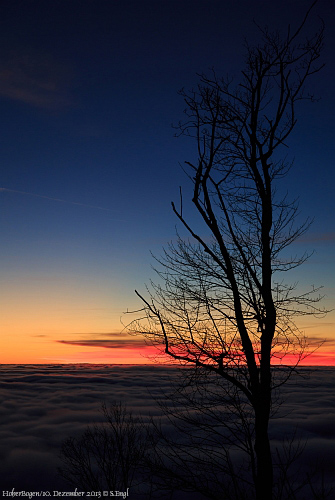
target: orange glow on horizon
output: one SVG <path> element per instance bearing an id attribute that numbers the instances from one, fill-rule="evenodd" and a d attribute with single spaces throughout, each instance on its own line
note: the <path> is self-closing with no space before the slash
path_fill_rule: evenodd
<path id="1" fill-rule="evenodd" d="M 335 351 L 322 351 L 321 349 L 307 356 L 298 363 L 298 366 L 335 366 Z M 295 365 L 297 361 L 297 357 L 293 355 L 288 355 L 283 359 L 282 363 L 274 363 L 272 364 L 280 366 L 280 364 L 285 365 Z"/>
<path id="2" fill-rule="evenodd" d="M 77 363 L 134 364 L 145 364 L 152 363 L 151 357 L 157 355 L 155 347 L 143 345 L 143 347 L 111 348 L 93 348 L 90 346 L 79 346 L 60 343 L 50 339 L 36 338 L 30 338 L 30 341 L 24 345 L 17 338 L 11 339 L 1 351 L 0 360 L 0 364 L 73 364 Z"/>
<path id="3" fill-rule="evenodd" d="M 24 338 L 12 337 L 6 345 L 6 349 L 2 349 L 0 363 L 3 364 L 73 364 L 77 363 L 108 364 L 153 364 L 160 360 L 165 361 L 170 359 L 162 355 L 156 347 L 148 345 L 130 347 L 129 341 L 126 348 L 117 347 L 117 348 L 96 347 L 81 345 L 64 344 L 48 338 L 38 337 L 30 337 L 30 342 L 23 344 Z M 307 356 L 299 362 L 299 366 L 335 366 L 335 351 L 331 350 L 327 350 L 321 346 L 318 350 Z M 295 365 L 298 357 L 289 353 L 282 361 L 277 363 L 273 360 L 273 365 Z"/>
<path id="4" fill-rule="evenodd" d="M 133 337 L 121 332 L 120 316 L 122 316 L 121 306 L 109 309 L 106 298 L 100 302 L 96 299 L 91 302 L 86 299 L 81 303 L 78 297 L 75 304 L 71 303 L 68 295 L 63 296 L 59 290 L 57 296 L 48 296 L 47 287 L 41 289 L 37 298 L 36 295 L 37 284 L 33 286 L 30 295 L 28 288 L 23 295 L 15 295 L 16 288 L 13 283 L 13 290 L 3 290 L 3 309 L 1 313 L 0 364 L 56 364 L 79 363 L 134 364 L 148 364 L 155 363 L 156 359 L 173 360 L 169 358 L 161 358 L 158 350 L 152 346 L 140 345 L 138 337 Z M 321 347 L 301 361 L 300 366 L 335 366 L 335 340 L 334 335 L 335 313 L 331 312 L 323 323 L 305 317 L 301 332 L 307 332 L 312 344 L 316 345 L 324 339 L 328 339 Z M 295 364 L 296 357 L 287 355 L 281 364 Z M 109 346 L 94 344 L 104 340 L 109 341 Z M 110 339 L 123 341 L 114 347 Z M 135 340 L 134 346 L 130 343 Z"/>

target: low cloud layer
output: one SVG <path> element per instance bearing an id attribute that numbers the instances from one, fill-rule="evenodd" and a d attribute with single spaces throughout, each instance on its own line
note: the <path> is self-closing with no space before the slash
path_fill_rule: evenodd
<path id="1" fill-rule="evenodd" d="M 1 443 L 0 454 L 1 461 L 0 482 L 2 490 L 10 489 L 37 491 L 69 488 L 57 474 L 61 444 L 67 437 L 80 435 L 89 423 L 103 421 L 101 402 L 124 401 L 134 413 L 145 415 L 160 415 L 160 410 L 156 402 L 164 400 L 164 395 L 173 385 L 171 380 L 178 378 L 177 368 L 165 366 L 89 365 L 1 365 L 0 370 L 1 421 L 0 434 Z M 335 463 L 334 393 L 335 368 L 319 368 L 307 376 L 307 371 L 301 372 L 306 376 L 292 378 L 285 387 L 283 394 L 284 401 L 271 426 L 271 434 L 274 444 L 296 431 L 297 438 L 307 441 L 302 461 L 302 469 L 306 470 L 312 464 L 318 462 L 326 464 L 326 478 L 329 483 L 332 479 L 330 465 Z"/>

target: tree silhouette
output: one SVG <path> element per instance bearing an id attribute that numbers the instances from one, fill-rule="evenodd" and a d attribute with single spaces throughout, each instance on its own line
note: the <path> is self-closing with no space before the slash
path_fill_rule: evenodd
<path id="1" fill-rule="evenodd" d="M 139 417 L 134 417 L 123 403 L 112 403 L 109 408 L 103 403 L 102 410 L 106 421 L 88 427 L 79 438 L 70 437 L 62 444 L 61 455 L 63 465 L 59 470 L 60 475 L 69 483 L 86 491 L 103 491 L 126 492 L 130 488 L 136 491 L 139 498 L 151 498 L 144 465 L 149 446 L 149 437 L 147 427 Z M 140 494 L 141 488 L 146 480 L 145 492 Z"/>
<path id="2" fill-rule="evenodd" d="M 280 154 L 297 123 L 296 110 L 301 101 L 314 100 L 306 91 L 306 82 L 323 67 L 318 61 L 323 43 L 324 25 L 313 35 L 305 37 L 306 25 L 312 6 L 296 30 L 289 27 L 285 36 L 260 28 L 262 40 L 259 45 L 246 47 L 246 61 L 239 84 L 228 78 L 219 78 L 214 70 L 210 76 L 201 75 L 199 85 L 192 92 L 181 91 L 186 104 L 186 119 L 178 127 L 179 133 L 195 140 L 197 160 L 184 162 L 193 190 L 192 203 L 208 231 L 198 230 L 186 216 L 181 191 L 179 208 L 172 202 L 173 211 L 190 236 L 189 242 L 178 236 L 177 244 L 171 243 L 159 260 L 159 282 L 147 288 L 148 297 L 136 292 L 144 304 L 145 318 L 132 323 L 130 328 L 135 333 L 145 334 L 152 342 L 163 346 L 165 353 L 177 361 L 218 375 L 231 384 L 251 405 L 253 412 L 253 441 L 254 461 L 252 468 L 257 500 L 272 500 L 273 468 L 268 429 L 274 389 L 283 383 L 291 370 L 274 370 L 272 365 L 285 363 L 285 355 L 295 355 L 298 363 L 304 351 L 306 341 L 294 322 L 296 315 L 321 313 L 317 288 L 300 294 L 282 279 L 284 274 L 302 264 L 308 256 L 289 258 L 286 248 L 308 229 L 310 223 L 297 224 L 297 204 L 280 195 L 279 182 L 288 172 L 291 165 Z"/>
<path id="3" fill-rule="evenodd" d="M 152 419 L 150 432 L 154 439 L 148 458 L 148 469 L 153 482 L 160 493 L 159 498 L 165 498 L 164 493 L 185 492 L 189 491 L 197 494 L 196 498 L 216 500 L 250 500 L 255 498 L 255 493 L 252 487 L 256 464 L 256 459 L 253 444 L 254 419 L 251 405 L 236 387 L 219 375 L 200 370 L 181 369 L 178 378 L 172 382 L 171 389 L 158 401 L 163 417 L 162 426 L 160 420 Z M 273 498 L 277 500 L 316 500 L 332 498 L 334 492 L 332 488 L 324 479 L 325 467 L 315 459 L 313 465 L 302 465 L 301 461 L 306 443 L 295 430 L 291 436 L 285 435 L 273 447 L 273 463 L 274 475 Z M 272 403 L 272 415 L 276 415 L 281 400 Z M 168 432 L 165 423 L 167 417 L 169 424 Z"/>

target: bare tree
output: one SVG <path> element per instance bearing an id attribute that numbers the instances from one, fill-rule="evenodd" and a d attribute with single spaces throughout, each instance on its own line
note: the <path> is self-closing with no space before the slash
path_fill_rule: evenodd
<path id="1" fill-rule="evenodd" d="M 147 427 L 139 417 L 134 417 L 130 411 L 121 403 L 114 403 L 108 409 L 104 403 L 102 407 L 105 422 L 88 427 L 80 438 L 69 437 L 64 443 L 61 450 L 61 458 L 64 465 L 59 470 L 61 476 L 71 484 L 86 491 L 112 491 L 124 492 L 132 488 L 132 494 L 136 493 L 138 498 L 150 498 L 150 482 L 146 481 L 145 464 L 149 446 L 149 436 Z M 143 485 L 144 491 L 140 492 Z"/>
<path id="2" fill-rule="evenodd" d="M 217 500 L 250 500 L 255 498 L 253 483 L 257 463 L 253 444 L 254 438 L 254 422 L 252 406 L 242 392 L 219 375 L 202 369 L 193 370 L 183 368 L 176 379 L 171 380 L 171 389 L 157 401 L 163 416 L 162 421 L 152 418 L 151 431 L 153 446 L 148 457 L 148 468 L 152 479 L 161 496 L 165 493 L 177 494 L 178 500 L 180 492 L 192 492 L 195 498 Z M 325 478 L 326 468 L 315 456 L 314 464 L 308 464 L 303 458 L 306 442 L 295 428 L 291 435 L 284 434 L 278 441 L 278 432 L 272 428 L 272 437 L 276 436 L 273 448 L 273 467 L 274 475 L 273 500 L 316 500 L 332 498 L 333 488 Z M 278 417 L 277 410 L 286 412 L 281 396 L 277 401 L 272 399 L 271 417 Z"/>
<path id="3" fill-rule="evenodd" d="M 252 481 L 252 467 L 254 463 L 254 453 L 252 445 L 252 419 L 250 404 L 236 388 L 219 376 L 199 370 L 182 370 L 178 377 L 178 381 L 174 380 L 172 384 L 173 390 L 166 394 L 164 399 L 160 398 L 159 404 L 163 416 L 163 427 L 160 426 L 160 421 L 155 420 L 151 422 L 152 432 L 155 436 L 155 444 L 149 458 L 149 466 L 156 485 L 159 486 L 160 491 L 189 491 L 202 496 L 195 498 L 206 498 L 214 500 L 245 500 L 250 497 L 249 492 Z M 169 423 L 166 428 L 166 417 Z"/>
<path id="4" fill-rule="evenodd" d="M 159 261 L 159 282 L 147 288 L 148 297 L 136 292 L 144 304 L 145 318 L 132 323 L 130 328 L 134 333 L 145 334 L 152 342 L 162 346 L 166 354 L 179 362 L 203 369 L 229 382 L 251 405 L 253 412 L 253 447 L 255 459 L 252 469 L 257 500 L 272 500 L 273 468 L 268 429 L 274 388 L 283 383 L 288 373 L 276 379 L 272 366 L 285 363 L 285 356 L 294 354 L 298 362 L 303 354 L 306 340 L 293 321 L 298 314 L 320 314 L 318 288 L 299 294 L 295 287 L 283 281 L 283 274 L 302 264 L 308 256 L 290 257 L 286 248 L 308 229 L 309 223 L 297 224 L 297 203 L 280 194 L 279 182 L 288 172 L 291 165 L 279 155 L 297 123 L 296 108 L 301 101 L 314 99 L 305 90 L 307 81 L 323 66 L 318 62 L 323 42 L 324 26 L 307 38 L 305 32 L 311 8 L 295 31 L 289 27 L 285 36 L 260 28 L 262 42 L 256 46 L 247 46 L 246 62 L 239 85 L 227 78 L 219 78 L 214 71 L 210 76 L 201 75 L 199 84 L 192 92 L 181 91 L 186 104 L 186 120 L 179 125 L 179 133 L 191 137 L 196 143 L 197 160 L 184 162 L 193 188 L 192 203 L 208 231 L 196 229 L 186 216 L 181 193 L 179 208 L 172 202 L 173 211 L 190 236 L 189 242 L 178 237 L 177 243 L 169 245 Z"/>
<path id="5" fill-rule="evenodd" d="M 248 500 L 254 496 L 250 492 L 255 456 L 252 444 L 253 422 L 250 404 L 236 388 L 218 375 L 214 378 L 209 374 L 183 370 L 180 384 L 171 379 L 171 390 L 165 394 L 166 399 L 160 399 L 161 417 L 157 415 L 145 423 L 140 416 L 135 416 L 121 403 L 113 403 L 109 409 L 103 404 L 104 422 L 89 426 L 79 438 L 67 438 L 62 447 L 61 454 L 63 465 L 59 470 L 60 474 L 69 483 L 86 491 L 111 491 L 116 496 L 129 496 L 138 500 L 147 499 L 178 500 L 185 499 L 185 492 L 191 492 L 192 499 L 231 500 Z M 274 490 L 274 500 L 328 499 L 333 497 L 331 488 L 324 480 L 323 471 L 315 465 L 297 475 L 297 461 L 303 450 L 303 443 L 295 435 L 280 449 L 276 449 L 275 468 L 277 481 Z"/>

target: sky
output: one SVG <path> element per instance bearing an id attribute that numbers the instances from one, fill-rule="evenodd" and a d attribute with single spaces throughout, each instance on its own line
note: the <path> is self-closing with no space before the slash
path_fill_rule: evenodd
<path id="1" fill-rule="evenodd" d="M 254 41 L 259 35 L 256 23 L 276 29 L 285 29 L 288 23 L 298 24 L 311 2 L 303 0 L 266 1 L 256 0 L 136 0 L 75 0 L 35 1 L 3 0 L 0 5 L 0 110 L 1 114 L 0 183 L 0 246 L 1 300 L 0 363 L 149 363 L 154 350 L 124 332 L 123 327 L 128 321 L 126 312 L 142 307 L 133 290 L 145 291 L 145 284 L 154 278 L 152 253 L 159 256 L 164 245 L 175 238 L 177 222 L 171 210 L 171 201 L 178 200 L 180 184 L 187 195 L 188 181 L 180 165 L 195 156 L 195 144 L 185 138 L 176 138 L 173 126 L 183 117 L 184 103 L 178 92 L 182 88 L 190 89 L 198 83 L 197 74 L 215 68 L 219 74 L 238 77 L 243 66 L 245 40 Z M 311 33 L 320 25 L 319 16 L 326 21 L 326 36 L 323 60 L 325 67 L 311 82 L 311 91 L 321 99 L 312 104 L 303 103 L 299 109 L 297 127 L 289 143 L 288 158 L 295 160 L 294 167 L 285 182 L 292 198 L 299 197 L 301 216 L 315 218 L 312 227 L 294 246 L 293 252 L 315 251 L 309 261 L 291 276 L 302 288 L 323 285 L 325 308 L 332 309 L 334 302 L 334 143 L 334 92 L 335 8 L 331 0 L 319 0 L 308 25 Z M 327 339 L 309 364 L 334 364 L 335 341 L 334 312 L 322 319 L 302 318 L 297 326 L 313 339 Z M 197 217 L 188 206 L 190 221 Z"/>

